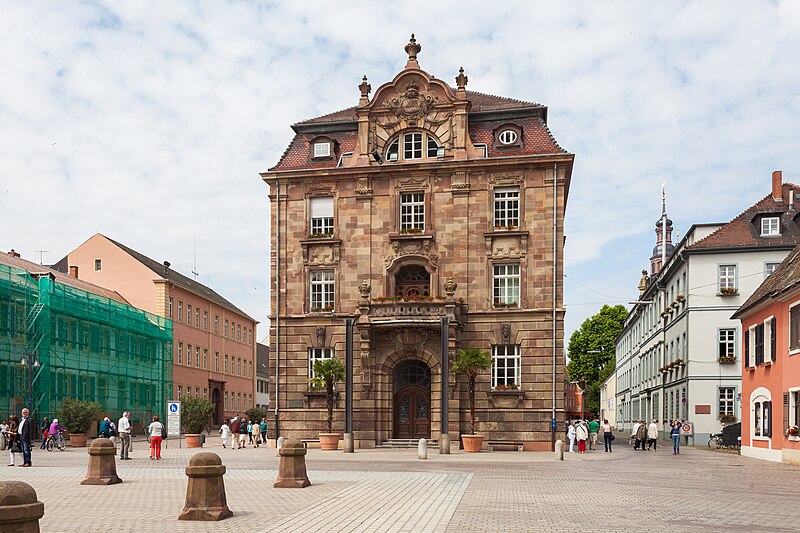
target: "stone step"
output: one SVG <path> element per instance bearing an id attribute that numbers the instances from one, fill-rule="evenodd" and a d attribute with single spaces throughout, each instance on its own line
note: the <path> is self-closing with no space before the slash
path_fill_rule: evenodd
<path id="1" fill-rule="evenodd" d="M 376 446 L 378 448 L 417 448 L 419 439 L 390 439 Z M 428 448 L 438 447 L 438 441 L 428 439 Z"/>

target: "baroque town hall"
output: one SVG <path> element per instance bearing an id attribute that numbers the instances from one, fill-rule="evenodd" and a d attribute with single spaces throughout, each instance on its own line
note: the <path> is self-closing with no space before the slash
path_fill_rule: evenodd
<path id="1" fill-rule="evenodd" d="M 355 447 L 370 448 L 392 439 L 440 438 L 442 385 L 447 384 L 449 440 L 470 431 L 467 382 L 463 375 L 442 375 L 443 344 L 451 359 L 459 348 L 480 348 L 492 354 L 493 368 L 478 377 L 476 405 L 479 431 L 490 444 L 508 444 L 527 450 L 551 449 L 553 419 L 562 427 L 564 416 L 563 291 L 563 221 L 574 156 L 559 146 L 548 129 L 546 106 L 466 90 L 468 78 L 460 68 L 455 88 L 422 70 L 416 58 L 421 48 L 413 36 L 405 48 L 409 58 L 403 70 L 373 93 L 365 75 L 357 106 L 292 125 L 295 136 L 278 163 L 261 176 L 270 187 L 271 215 L 271 391 L 275 391 L 280 436 L 311 439 L 326 428 L 325 394 L 308 388 L 315 361 L 330 357 L 345 359 L 345 318 L 355 318 L 353 428 Z M 344 431 L 344 385 L 340 383 L 333 431 Z"/>

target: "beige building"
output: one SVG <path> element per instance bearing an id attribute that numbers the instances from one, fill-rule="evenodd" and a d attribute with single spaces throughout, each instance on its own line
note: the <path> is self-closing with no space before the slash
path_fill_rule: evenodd
<path id="1" fill-rule="evenodd" d="M 421 69 L 416 58 L 421 47 L 411 36 L 405 68 L 373 93 L 366 77 L 361 81 L 358 106 L 293 125 L 296 135 L 276 166 L 261 175 L 270 188 L 272 221 L 271 274 L 272 278 L 270 384 L 282 436 L 312 438 L 325 427 L 324 396 L 307 388 L 314 361 L 329 357 L 345 358 L 345 318 L 355 318 L 354 431 L 356 446 L 371 447 L 393 438 L 438 438 L 441 428 L 441 389 L 447 384 L 450 440 L 457 442 L 460 433 L 469 432 L 467 382 L 460 376 L 442 374 L 442 318 L 448 318 L 445 343 L 450 359 L 460 347 L 480 348 L 492 353 L 494 368 L 479 377 L 477 400 L 479 428 L 489 442 L 512 442 L 527 449 L 550 449 L 552 437 L 551 420 L 564 421 L 563 305 L 562 298 L 563 218 L 574 157 L 558 146 L 547 126 L 546 106 L 466 90 L 467 76 L 460 69 L 454 88 Z M 343 431 L 344 393 L 338 399 L 335 429 Z"/>
<path id="2" fill-rule="evenodd" d="M 256 341 L 255 336 L 256 321 L 210 288 L 171 269 L 168 262 L 160 263 L 126 246 L 98 233 L 71 252 L 56 265 L 56 269 L 92 283 L 116 291 L 134 306 L 157 315 L 173 319 L 173 390 L 175 399 L 190 396 L 209 398 L 216 406 L 212 422 L 217 426 L 224 417 L 231 417 L 255 406 Z"/>

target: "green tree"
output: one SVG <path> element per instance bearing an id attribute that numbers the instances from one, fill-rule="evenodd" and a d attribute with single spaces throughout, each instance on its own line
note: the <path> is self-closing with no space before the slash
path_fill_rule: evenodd
<path id="1" fill-rule="evenodd" d="M 628 312 L 623 305 L 610 306 L 604 305 L 599 312 L 583 322 L 580 328 L 571 335 L 568 346 L 568 353 L 569 361 L 567 365 L 569 380 L 578 382 L 584 391 L 584 405 L 587 411 L 598 414 L 600 405 L 600 386 L 613 372 L 616 364 L 615 353 L 615 342 L 623 327 Z"/>
<path id="2" fill-rule="evenodd" d="M 490 354 L 484 350 L 472 348 L 458 350 L 452 362 L 452 371 L 458 374 L 462 374 L 466 375 L 468 379 L 469 407 L 472 434 L 477 434 L 475 407 L 476 377 L 479 373 L 492 367 L 492 359 Z"/>
<path id="3" fill-rule="evenodd" d="M 309 379 L 313 387 L 320 389 L 324 387 L 326 391 L 328 418 L 327 416 L 328 433 L 332 433 L 333 414 L 335 395 L 334 387 L 335 383 L 345 381 L 345 365 L 337 357 L 333 357 L 316 361 L 313 367 L 315 377 Z"/>
<path id="4" fill-rule="evenodd" d="M 181 406 L 181 422 L 183 431 L 187 434 L 200 434 L 209 424 L 210 419 L 214 409 L 214 404 L 209 400 L 205 398 L 187 396 L 182 399 Z"/>

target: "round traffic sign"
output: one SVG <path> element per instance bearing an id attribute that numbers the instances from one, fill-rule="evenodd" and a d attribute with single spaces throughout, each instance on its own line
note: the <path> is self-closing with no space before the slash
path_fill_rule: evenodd
<path id="1" fill-rule="evenodd" d="M 171 403 L 169 406 L 169 410 L 174 413 L 177 412 L 178 408 L 178 404 L 174 403 Z"/>
<path id="2" fill-rule="evenodd" d="M 691 425 L 687 423 L 685 423 L 684 425 L 683 423 L 682 430 L 685 432 L 690 432 L 691 430 Z"/>

